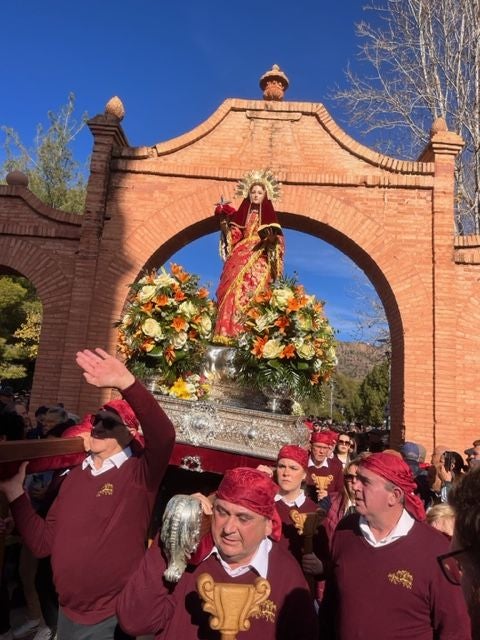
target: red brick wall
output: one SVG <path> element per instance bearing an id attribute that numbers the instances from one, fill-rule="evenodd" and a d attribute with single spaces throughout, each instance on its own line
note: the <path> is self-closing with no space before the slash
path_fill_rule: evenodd
<path id="1" fill-rule="evenodd" d="M 38 288 L 46 311 L 33 394 L 33 404 L 58 398 L 81 412 L 93 407 L 106 395 L 85 385 L 72 362 L 76 349 L 100 345 L 112 350 L 115 343 L 114 321 L 120 316 L 129 285 L 147 264 L 161 265 L 181 246 L 216 229 L 211 207 L 221 193 L 232 196 L 237 179 L 252 168 L 271 167 L 283 184 L 282 197 L 277 207 L 283 226 L 321 237 L 349 256 L 371 279 L 386 308 L 392 337 L 392 425 L 397 443 L 404 427 L 406 438 L 420 441 L 429 448 L 443 441 L 461 450 L 480 434 L 475 422 L 480 406 L 476 392 L 480 377 L 475 347 L 480 338 L 480 305 L 477 294 L 480 271 L 480 239 L 455 239 L 453 232 L 453 161 L 462 143 L 456 135 L 443 131 L 434 134 L 421 162 L 408 162 L 385 157 L 350 139 L 333 121 L 322 105 L 306 103 L 227 100 L 205 123 L 181 137 L 150 147 L 130 148 L 117 119 L 110 115 L 97 116 L 90 123 L 94 139 L 86 212 L 80 229 L 78 219 L 58 220 L 59 212 L 45 211 L 24 187 L 0 187 L 0 263 L 26 274 Z M 73 235 L 61 239 L 59 229 L 68 228 Z M 25 235 L 24 228 L 37 227 L 37 235 Z M 48 246 L 48 258 L 38 255 Z M 23 254 L 31 255 L 29 264 Z"/>

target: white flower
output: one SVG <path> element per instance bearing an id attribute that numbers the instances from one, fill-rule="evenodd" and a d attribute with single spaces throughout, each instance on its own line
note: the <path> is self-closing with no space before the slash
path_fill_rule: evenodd
<path id="1" fill-rule="evenodd" d="M 273 290 L 271 299 L 270 303 L 274 306 L 281 309 L 286 309 L 287 306 L 290 299 L 294 298 L 294 293 L 291 289 L 285 288 L 279 288 Z"/>
<path id="2" fill-rule="evenodd" d="M 156 339 L 162 339 L 164 336 L 162 329 L 160 325 L 156 320 L 152 318 L 147 318 L 149 319 L 145 320 L 142 326 L 142 330 L 145 335 L 152 337 Z"/>
<path id="3" fill-rule="evenodd" d="M 154 296 L 156 292 L 156 287 L 152 285 L 144 285 L 139 291 L 137 295 L 137 297 L 140 303 L 145 303 L 151 300 Z"/>
<path id="4" fill-rule="evenodd" d="M 172 337 L 170 342 L 174 349 L 178 350 L 183 348 L 187 341 L 188 336 L 186 332 L 185 331 L 181 331 Z"/>
<path id="5" fill-rule="evenodd" d="M 313 362 L 313 369 L 315 373 L 320 373 L 322 369 L 323 361 L 319 359 L 315 359 Z"/>
<path id="6" fill-rule="evenodd" d="M 177 282 L 175 281 L 177 280 L 165 272 L 163 272 L 159 274 L 154 278 L 155 285 L 158 287 L 165 288 L 170 286 Z"/>
<path id="7" fill-rule="evenodd" d="M 261 333 L 265 331 L 264 330 L 274 325 L 275 320 L 279 317 L 277 313 L 273 311 L 269 311 L 255 320 L 255 327 L 257 332 Z"/>
<path id="8" fill-rule="evenodd" d="M 282 353 L 283 347 L 279 340 L 275 339 L 271 339 L 265 343 L 263 350 L 263 357 L 267 359 L 273 359 L 278 357 Z"/>
<path id="9" fill-rule="evenodd" d="M 311 331 L 312 329 L 312 318 L 308 315 L 303 313 L 299 313 L 297 316 L 296 323 L 299 328 L 303 331 Z"/>
<path id="10" fill-rule="evenodd" d="M 211 319 L 208 315 L 204 314 L 203 313 L 198 324 L 199 330 L 200 335 L 203 337 L 207 337 L 210 335 L 212 328 L 212 323 Z"/>
<path id="11" fill-rule="evenodd" d="M 311 360 L 315 354 L 315 350 L 313 344 L 309 342 L 302 342 L 304 343 L 296 347 L 296 350 L 299 357 L 306 360 Z"/>
<path id="12" fill-rule="evenodd" d="M 198 307 L 192 302 L 187 300 L 181 303 L 178 308 L 179 313 L 183 315 L 187 320 L 189 320 L 198 313 Z"/>

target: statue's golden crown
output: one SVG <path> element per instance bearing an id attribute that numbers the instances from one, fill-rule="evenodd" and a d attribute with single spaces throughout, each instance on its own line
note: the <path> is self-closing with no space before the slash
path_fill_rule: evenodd
<path id="1" fill-rule="evenodd" d="M 279 199 L 281 190 L 281 184 L 274 175 L 271 169 L 265 168 L 267 169 L 255 169 L 249 172 L 239 180 L 236 188 L 235 195 L 247 198 L 253 184 L 262 184 L 265 188 L 267 196 L 272 201 Z"/>

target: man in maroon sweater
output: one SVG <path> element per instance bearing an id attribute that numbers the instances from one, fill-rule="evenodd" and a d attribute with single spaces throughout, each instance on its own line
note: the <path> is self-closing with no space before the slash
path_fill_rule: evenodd
<path id="1" fill-rule="evenodd" d="M 407 464 L 394 454 L 385 452 L 371 455 L 363 460 L 358 468 L 354 486 L 357 513 L 344 519 L 336 529 L 332 547 L 332 576 L 327 582 L 327 592 L 322 609 L 325 626 L 330 633 L 329 637 L 339 640 L 375 639 L 402 640 L 470 640 L 470 630 L 467 612 L 460 588 L 449 583 L 442 574 L 436 558 L 448 549 L 449 541 L 444 535 L 422 522 L 425 516 L 422 502 L 414 493 L 416 486 L 413 476 Z"/>
<path id="2" fill-rule="evenodd" d="M 85 350 L 77 354 L 77 361 L 87 382 L 98 387 L 113 387 L 120 391 L 125 399 L 110 402 L 93 417 L 90 445 L 90 456 L 68 474 L 45 520 L 38 516 L 32 508 L 23 488 L 26 462 L 15 477 L 0 483 L 0 489 L 6 494 L 16 524 L 25 542 L 37 557 L 50 556 L 60 605 L 57 635 L 58 640 L 111 640 L 125 637 L 118 627 L 115 612 L 117 596 L 144 554 L 146 533 L 156 493 L 167 466 L 176 435 L 172 424 L 155 399 L 134 377 L 121 362 L 100 349 L 94 351 Z M 137 418 L 141 425 L 145 439 L 145 447 L 138 455 L 134 454 L 132 444 Z"/>
<path id="3" fill-rule="evenodd" d="M 336 495 L 340 495 L 343 491 L 343 470 L 342 463 L 332 454 L 337 440 L 337 434 L 332 431 L 321 431 L 312 433 L 310 447 L 311 453 L 308 465 L 306 483 L 309 497 L 318 503 L 320 507 L 328 511 L 331 503 L 329 496 Z M 314 480 L 314 476 L 322 479 L 323 484 L 323 488 L 316 487 Z"/>
<path id="4" fill-rule="evenodd" d="M 270 581 L 271 591 L 268 600 L 262 605 L 259 613 L 250 619 L 251 627 L 241 633 L 242 640 L 318 640 L 318 627 L 311 597 L 299 565 L 292 555 L 275 542 L 281 536 L 281 523 L 275 508 L 274 498 L 278 488 L 262 471 L 246 468 L 237 468 L 226 473 L 218 489 L 214 500 L 210 534 L 203 539 L 194 561 L 188 567 L 176 585 L 167 583 L 163 577 L 166 566 L 165 554 L 157 544 L 151 545 L 143 561 L 122 592 L 117 603 L 118 618 L 123 628 L 135 635 L 151 633 L 161 640 L 216 640 L 220 634 L 209 627 L 209 615 L 203 611 L 200 597 L 196 589 L 196 578 L 206 572 L 212 576 L 215 582 L 242 584 L 251 584 L 260 576 Z"/>

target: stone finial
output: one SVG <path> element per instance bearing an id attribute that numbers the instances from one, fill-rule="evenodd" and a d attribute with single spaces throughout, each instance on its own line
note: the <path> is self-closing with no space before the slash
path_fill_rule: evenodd
<path id="1" fill-rule="evenodd" d="M 6 181 L 8 185 L 13 186 L 19 186 L 28 187 L 28 183 L 29 181 L 27 175 L 20 171 L 15 170 L 10 172 L 6 176 Z"/>
<path id="2" fill-rule="evenodd" d="M 115 116 L 120 122 L 124 118 L 125 114 L 125 109 L 123 104 L 121 100 L 118 96 L 114 96 L 106 103 L 105 108 L 105 114 Z"/>
<path id="3" fill-rule="evenodd" d="M 447 132 L 448 128 L 445 119 L 442 117 L 437 117 L 434 121 L 431 128 L 430 133 L 430 137 L 431 137 L 438 133 L 443 132 Z"/>
<path id="4" fill-rule="evenodd" d="M 264 100 L 281 101 L 284 97 L 284 92 L 288 89 L 289 83 L 288 79 L 285 73 L 280 69 L 278 65 L 274 64 L 271 69 L 262 75 L 259 82 L 261 90 L 262 88 Z"/>

